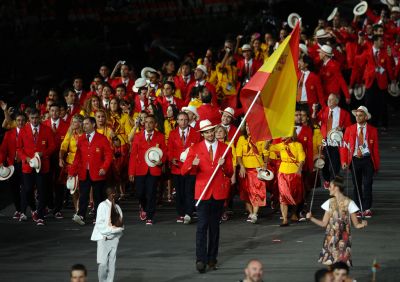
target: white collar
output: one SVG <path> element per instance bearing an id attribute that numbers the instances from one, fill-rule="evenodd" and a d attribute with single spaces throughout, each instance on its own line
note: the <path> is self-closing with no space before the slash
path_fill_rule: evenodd
<path id="1" fill-rule="evenodd" d="M 50 119 L 51 125 L 52 127 L 55 122 L 57 129 L 58 127 L 60 122 L 60 118 L 59 118 L 55 121 L 52 119 Z"/>
<path id="2" fill-rule="evenodd" d="M 34 130 L 34 128 L 36 128 L 39 133 L 40 127 L 40 123 L 38 126 L 34 127 L 31 123 L 30 126 L 31 124 L 32 133 Z"/>

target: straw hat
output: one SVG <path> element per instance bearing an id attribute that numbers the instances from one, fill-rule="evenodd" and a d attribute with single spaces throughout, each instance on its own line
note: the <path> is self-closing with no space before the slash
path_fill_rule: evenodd
<path id="1" fill-rule="evenodd" d="M 318 169 L 322 169 L 324 167 L 325 163 L 324 159 L 320 158 L 316 158 L 314 161 L 314 168 Z"/>
<path id="2" fill-rule="evenodd" d="M 388 87 L 388 91 L 390 95 L 394 97 L 398 97 L 400 95 L 400 91 L 399 82 L 392 82 Z"/>
<path id="3" fill-rule="evenodd" d="M 136 79 L 135 82 L 134 86 L 132 88 L 133 92 L 138 92 L 139 90 L 139 88 L 147 86 L 147 83 L 146 78 L 141 77 L 141 78 Z"/>
<path id="4" fill-rule="evenodd" d="M 324 45 L 319 49 L 318 50 L 318 51 L 323 53 L 328 56 L 332 57 L 333 56 L 332 47 L 328 45 Z"/>
<path id="5" fill-rule="evenodd" d="M 72 177 L 68 177 L 66 184 L 66 188 L 69 190 L 71 195 L 75 193 L 78 187 L 79 183 L 78 176 L 70 176 Z"/>
<path id="6" fill-rule="evenodd" d="M 146 164 L 150 167 L 155 167 L 156 165 L 161 159 L 163 155 L 163 153 L 161 149 L 157 147 L 150 147 L 145 153 L 145 160 Z"/>
<path id="7" fill-rule="evenodd" d="M 34 155 L 34 156 L 29 162 L 30 167 L 35 169 L 37 173 L 39 173 L 41 168 L 41 160 L 39 155 L 37 151 Z"/>
<path id="8" fill-rule="evenodd" d="M 299 46 L 299 48 L 301 51 L 302 52 L 307 55 L 308 55 L 308 49 L 306 45 L 302 43 L 300 43 Z"/>
<path id="9" fill-rule="evenodd" d="M 287 19 L 287 22 L 289 26 L 289 27 L 293 29 L 299 20 L 301 18 L 299 14 L 295 13 L 291 13 L 291 15 L 290 13 Z"/>
<path id="10" fill-rule="evenodd" d="M 141 71 L 141 77 L 147 79 L 148 79 L 149 72 L 152 73 L 157 73 L 157 72 L 154 68 L 148 67 L 144 67 Z"/>
<path id="11" fill-rule="evenodd" d="M 352 113 L 355 117 L 356 115 L 356 113 L 359 112 L 363 112 L 367 115 L 367 119 L 368 121 L 371 117 L 371 114 L 369 113 L 367 108 L 364 106 L 359 106 L 357 109 L 353 110 L 352 109 Z"/>
<path id="12" fill-rule="evenodd" d="M 9 179 L 13 174 L 15 169 L 13 165 L 7 167 L 5 166 L 0 167 L 0 181 L 3 181 Z"/>
<path id="13" fill-rule="evenodd" d="M 205 120 L 200 121 L 200 122 L 199 128 L 201 129 L 197 130 L 201 132 L 206 131 L 214 128 L 218 125 L 212 125 L 212 123 L 208 120 L 207 119 Z"/>
<path id="14" fill-rule="evenodd" d="M 343 140 L 343 132 L 336 129 L 333 129 L 329 131 L 327 135 L 329 141 L 339 143 Z"/>
<path id="15" fill-rule="evenodd" d="M 241 48 L 242 52 L 247 51 L 251 51 L 252 49 L 250 45 L 251 44 L 244 44 Z"/>
<path id="16" fill-rule="evenodd" d="M 320 29 L 316 31 L 315 38 L 329 38 L 332 36 L 323 29 Z"/>
<path id="17" fill-rule="evenodd" d="M 353 10 L 353 14 L 357 16 L 365 14 L 368 8 L 368 3 L 366 1 L 362 1 L 356 5 Z"/>
<path id="18" fill-rule="evenodd" d="M 196 117 L 198 120 L 199 118 L 199 116 L 197 112 L 197 108 L 194 106 L 188 105 L 190 106 L 184 107 L 182 107 L 182 111 L 184 112 L 188 112 L 189 111 L 193 113 Z"/>
<path id="19" fill-rule="evenodd" d="M 365 85 L 361 84 L 362 85 L 358 85 L 354 88 L 354 92 L 353 92 L 356 99 L 359 100 L 363 99 L 363 98 L 365 94 Z"/>
<path id="20" fill-rule="evenodd" d="M 327 21 L 329 21 L 333 20 L 333 19 L 337 13 L 338 11 L 338 7 L 335 7 L 329 16 L 328 15 Z"/>
<path id="21" fill-rule="evenodd" d="M 201 64 L 197 66 L 196 69 L 198 69 L 202 71 L 205 75 L 208 75 L 207 67 Z"/>
<path id="22" fill-rule="evenodd" d="M 229 114 L 232 118 L 234 118 L 234 114 L 235 112 L 233 108 L 229 107 L 225 108 L 222 112 L 220 109 L 220 113 L 222 114 L 225 113 Z"/>
<path id="23" fill-rule="evenodd" d="M 261 168 L 256 168 L 257 172 L 257 178 L 261 180 L 268 181 L 272 180 L 274 177 L 274 175 L 272 171 L 267 169 L 268 170 L 264 170 Z"/>
<path id="24" fill-rule="evenodd" d="M 187 148 L 187 149 L 180 154 L 180 160 L 181 162 L 185 162 L 186 159 L 189 152 L 190 147 Z"/>

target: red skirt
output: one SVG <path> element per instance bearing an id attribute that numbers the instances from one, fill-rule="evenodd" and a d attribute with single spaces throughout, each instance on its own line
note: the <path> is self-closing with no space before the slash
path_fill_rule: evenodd
<path id="1" fill-rule="evenodd" d="M 246 178 L 240 178 L 240 197 L 243 201 L 250 202 L 254 206 L 266 206 L 266 184 L 264 181 L 257 179 L 257 173 L 256 169 L 252 168 L 250 169 L 246 169 Z"/>
<path id="2" fill-rule="evenodd" d="M 303 201 L 303 194 L 304 192 L 301 175 L 295 173 L 289 174 L 282 173 L 278 173 L 278 183 L 280 196 L 279 198 L 281 204 L 290 205 L 297 205 Z"/>

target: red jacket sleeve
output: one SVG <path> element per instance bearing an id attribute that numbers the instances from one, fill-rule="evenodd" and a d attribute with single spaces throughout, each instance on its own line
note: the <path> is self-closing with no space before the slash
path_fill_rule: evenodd
<path id="1" fill-rule="evenodd" d="M 350 128 L 345 129 L 345 133 L 343 139 L 345 146 L 340 146 L 339 148 L 341 164 L 349 164 L 349 148 L 346 146 L 350 146 L 351 142 L 350 141 Z"/>

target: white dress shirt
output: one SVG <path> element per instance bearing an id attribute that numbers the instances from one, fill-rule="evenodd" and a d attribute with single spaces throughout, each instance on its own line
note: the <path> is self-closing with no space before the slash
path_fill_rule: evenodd
<path id="1" fill-rule="evenodd" d="M 34 128 L 38 129 L 37 130 L 38 135 L 39 133 L 40 127 L 40 123 L 39 125 L 35 127 L 31 124 L 32 134 L 34 134 Z"/>
<path id="2" fill-rule="evenodd" d="M 205 143 L 207 147 L 208 152 L 210 148 L 210 144 L 212 146 L 213 154 L 213 160 L 215 159 L 216 149 L 217 151 L 218 142 L 216 140 L 212 143 L 208 142 L 210 141 L 205 140 Z"/>
<path id="3" fill-rule="evenodd" d="M 51 127 L 53 128 L 54 123 L 56 125 L 56 129 L 59 127 L 60 119 L 57 119 L 55 122 L 52 118 L 51 121 Z"/>
<path id="4" fill-rule="evenodd" d="M 305 71 L 304 73 L 303 71 L 304 78 L 303 76 L 302 92 L 300 101 L 308 101 L 307 96 L 306 86 L 306 82 L 310 73 L 310 71 Z"/>
<path id="5" fill-rule="evenodd" d="M 93 132 L 89 134 L 89 141 L 88 139 L 89 145 L 91 143 L 95 133 L 95 131 L 93 131 Z M 85 132 L 86 138 L 87 138 L 88 133 L 87 135 Z"/>
<path id="6" fill-rule="evenodd" d="M 119 239 L 122 235 L 122 231 L 124 230 L 124 227 L 111 227 L 111 212 L 112 202 L 107 199 L 99 204 L 97 211 L 96 218 L 96 222 L 92 233 L 91 240 L 94 241 L 105 239 L 109 240 L 117 238 Z M 122 211 L 119 205 L 115 204 L 117 210 L 120 215 L 122 219 L 123 216 Z"/>
<path id="7" fill-rule="evenodd" d="M 332 119 L 333 117 L 332 122 L 332 129 L 334 129 L 338 127 L 339 127 L 340 111 L 341 110 L 338 106 L 334 107 L 336 108 L 330 109 L 330 112 L 328 114 L 328 119 L 329 117 L 331 110 L 332 112 L 332 116 L 333 114 Z"/>
<path id="8" fill-rule="evenodd" d="M 154 131 L 150 132 L 148 132 L 145 130 L 144 129 L 145 135 L 145 140 L 147 140 L 150 135 L 150 139 L 151 141 L 154 136 Z"/>
<path id="9" fill-rule="evenodd" d="M 362 126 L 361 125 L 357 123 L 357 129 L 355 141 L 355 147 L 354 151 L 353 156 L 357 156 L 358 147 L 360 146 L 358 142 L 358 136 L 360 131 L 360 127 L 362 127 L 363 136 L 363 142 L 361 151 L 363 155 L 367 155 L 370 154 L 369 147 L 368 149 L 368 145 L 366 142 L 366 129 L 367 125 L 366 123 Z"/>

